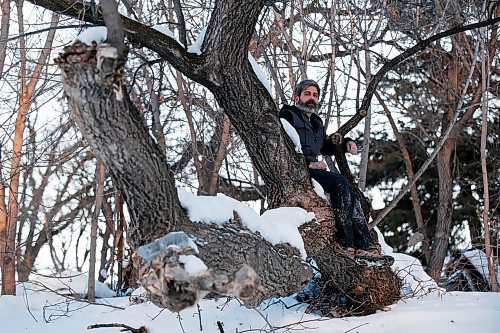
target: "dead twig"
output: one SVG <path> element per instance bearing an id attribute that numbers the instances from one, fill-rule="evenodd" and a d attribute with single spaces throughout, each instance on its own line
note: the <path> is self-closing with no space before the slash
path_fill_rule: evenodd
<path id="1" fill-rule="evenodd" d="M 217 321 L 217 325 L 220 332 L 221 333 L 225 333 L 223 327 L 223 323 L 219 321 Z"/>
<path id="2" fill-rule="evenodd" d="M 150 330 L 145 326 L 141 326 L 140 328 L 136 329 L 124 324 L 115 323 L 112 323 L 108 324 L 96 324 L 87 326 L 87 330 L 98 328 L 120 327 L 125 328 L 119 331 L 125 332 L 138 333 L 150 333 Z"/>

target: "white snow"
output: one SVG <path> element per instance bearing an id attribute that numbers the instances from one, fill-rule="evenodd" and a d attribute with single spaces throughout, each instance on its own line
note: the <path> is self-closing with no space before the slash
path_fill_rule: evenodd
<path id="1" fill-rule="evenodd" d="M 101 269 L 99 273 L 102 278 L 105 279 L 109 276 L 108 275 L 107 270 L 103 268 L 104 269 Z"/>
<path id="2" fill-rule="evenodd" d="M 92 44 L 92 41 L 95 41 L 98 45 L 104 42 L 107 38 L 107 28 L 104 26 L 101 26 L 97 27 L 92 27 L 88 28 L 75 38 L 75 41 L 78 40 L 83 43 L 90 45 Z"/>
<path id="3" fill-rule="evenodd" d="M 200 32 L 195 41 L 195 43 L 189 46 L 188 47 L 187 51 L 190 53 L 194 53 L 198 55 L 201 55 L 202 53 L 201 47 L 202 47 L 207 29 L 207 27 L 204 27 Z"/>
<path id="4" fill-rule="evenodd" d="M 45 276 L 43 275 L 35 276 L 31 282 L 31 288 L 35 290 L 42 291 L 50 290 L 62 295 L 76 295 L 83 296 L 87 294 L 88 288 L 88 274 L 75 271 L 70 271 L 68 270 L 53 276 Z M 95 285 L 96 297 L 101 298 L 105 298 L 114 297 L 116 293 L 105 284 L 96 280 Z"/>
<path id="5" fill-rule="evenodd" d="M 406 296 L 422 296 L 431 293 L 439 295 L 443 294 L 445 289 L 439 288 L 437 284 L 424 270 L 419 260 L 411 256 L 400 253 L 395 253 L 392 248 L 385 243 L 383 236 L 378 228 L 376 226 L 374 229 L 377 233 L 380 245 L 381 245 L 383 254 L 394 257 L 395 261 L 391 268 L 396 272 L 403 282 L 402 293 Z"/>
<path id="6" fill-rule="evenodd" d="M 180 255 L 179 257 L 179 261 L 184 264 L 184 268 L 189 276 L 195 277 L 200 275 L 208 270 L 208 268 L 203 261 L 199 258 L 193 255 Z"/>
<path id="7" fill-rule="evenodd" d="M 313 188 L 316 194 L 320 197 L 326 200 L 327 200 L 327 197 L 323 188 L 316 180 L 311 178 L 312 182 Z"/>
<path id="8" fill-rule="evenodd" d="M 250 53 L 248 53 L 248 59 L 250 62 L 253 69 L 259 80 L 264 86 L 269 93 L 271 95 L 272 95 L 272 91 L 270 82 L 268 80 L 266 75 L 262 69 Z"/>
<path id="9" fill-rule="evenodd" d="M 152 26 L 153 29 L 158 31 L 171 38 L 175 39 L 174 33 L 169 29 L 167 25 L 163 24 L 159 25 L 156 25 Z"/>
<path id="10" fill-rule="evenodd" d="M 490 286 L 491 284 L 491 280 L 489 274 L 488 263 L 486 255 L 483 251 L 475 249 L 466 251 L 462 255 L 467 258 L 482 275 Z M 497 275 L 497 281 L 500 281 L 500 270 L 498 270 Z"/>
<path id="11" fill-rule="evenodd" d="M 17 296 L 0 296 L 0 324 L 3 332 L 25 332 L 48 333 L 88 332 L 87 325 L 119 323 L 138 329 L 144 325 L 153 333 L 219 332 L 216 322 L 222 322 L 225 332 L 270 332 L 283 333 L 295 331 L 300 332 L 328 333 L 343 332 L 376 333 L 396 332 L 413 333 L 431 332 L 444 333 L 498 332 L 500 324 L 500 293 L 467 293 L 463 292 L 445 293 L 423 271 L 418 260 L 410 256 L 396 253 L 385 242 L 376 228 L 384 254 L 395 257 L 393 268 L 404 281 L 403 299 L 390 307 L 388 312 L 378 312 L 370 316 L 336 319 L 305 313 L 306 305 L 297 303 L 292 296 L 278 299 L 266 300 L 258 309 L 247 309 L 237 299 L 224 297 L 218 300 L 203 299 L 199 304 L 200 313 L 197 308 L 186 309 L 178 314 L 165 311 L 146 301 L 143 288 L 134 291 L 130 297 L 112 297 L 116 294 L 105 285 L 96 281 L 96 294 L 101 298 L 93 305 L 77 298 L 86 294 L 88 278 L 86 274 L 68 271 L 54 277 L 33 275 L 34 281 L 18 284 Z M 212 197 L 198 197 L 179 188 L 179 195 L 192 220 L 222 224 L 233 218 L 233 210 L 237 212 L 243 223 L 274 239 L 294 243 L 300 243 L 297 227 L 315 216 L 299 208 L 282 208 L 268 211 L 260 216 L 248 207 L 226 196 Z M 198 276 L 207 270 L 206 265 L 194 255 L 180 255 L 179 258 L 190 276 Z M 184 232 L 175 232 L 160 238 L 157 246 L 192 246 L 193 242 Z M 118 333 L 123 327 L 95 329 L 99 333 Z"/>
<path id="12" fill-rule="evenodd" d="M 304 260 L 307 256 L 302 238 L 298 230 L 299 226 L 314 219 L 314 213 L 308 213 L 304 209 L 296 207 L 283 207 L 276 209 L 268 210 L 261 216 L 251 208 L 236 200 L 225 195 L 211 196 L 197 196 L 182 189 L 178 189 L 178 196 L 182 206 L 186 210 L 191 221 L 217 224 L 219 225 L 233 221 L 236 212 L 244 226 L 248 227 L 251 231 L 260 233 L 262 237 L 274 245 L 281 243 L 288 243 L 300 250 L 301 255 Z"/>
<path id="13" fill-rule="evenodd" d="M 286 119 L 282 118 L 280 118 L 280 120 L 285 131 L 288 135 L 294 144 L 295 146 L 295 151 L 300 154 L 302 154 L 302 149 L 300 141 L 300 138 L 296 130 Z"/>
<path id="14" fill-rule="evenodd" d="M 143 299 L 142 289 L 136 290 L 131 297 L 110 298 L 100 300 L 94 305 L 65 298 L 54 293 L 30 290 L 30 284 L 19 284 L 17 296 L 0 296 L 0 322 L 3 332 L 67 333 L 73 332 L 119 333 L 124 328 L 101 328 L 87 331 L 87 326 L 95 324 L 124 324 L 136 329 L 144 325 L 153 333 L 175 333 L 218 332 L 217 322 L 223 323 L 224 332 L 273 332 L 277 333 L 294 332 L 332 333 L 356 332 L 361 333 L 417 333 L 430 332 L 445 333 L 498 332 L 500 324 L 500 293 L 470 293 L 458 292 L 441 295 L 429 294 L 421 297 L 402 300 L 390 307 L 390 312 L 379 312 L 365 317 L 325 318 L 315 314 L 304 314 L 305 306 L 296 303 L 291 297 L 266 301 L 257 310 L 244 308 L 237 299 L 202 300 L 199 305 L 201 312 L 195 307 L 176 313 L 165 311 L 148 302 L 136 302 Z"/>

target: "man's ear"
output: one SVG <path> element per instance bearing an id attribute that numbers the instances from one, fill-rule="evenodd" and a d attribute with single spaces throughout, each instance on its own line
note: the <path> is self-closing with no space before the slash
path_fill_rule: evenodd
<path id="1" fill-rule="evenodd" d="M 294 103 L 297 104 L 300 98 L 299 96 L 294 96 Z"/>

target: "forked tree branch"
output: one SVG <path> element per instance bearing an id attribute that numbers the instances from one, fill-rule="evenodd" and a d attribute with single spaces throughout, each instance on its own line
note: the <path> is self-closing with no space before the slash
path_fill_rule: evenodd
<path id="1" fill-rule="evenodd" d="M 432 36 L 426 39 L 421 41 L 412 47 L 395 57 L 385 63 L 372 78 L 371 82 L 368 85 L 360 107 L 356 114 L 343 125 L 331 137 L 334 143 L 339 144 L 342 142 L 342 138 L 349 132 L 367 115 L 367 111 L 371 103 L 372 98 L 379 83 L 385 75 L 399 64 L 410 57 L 423 50 L 432 43 L 443 38 L 462 32 L 488 26 L 493 25 L 500 22 L 500 17 L 498 17 L 463 26 L 457 26 Z"/>

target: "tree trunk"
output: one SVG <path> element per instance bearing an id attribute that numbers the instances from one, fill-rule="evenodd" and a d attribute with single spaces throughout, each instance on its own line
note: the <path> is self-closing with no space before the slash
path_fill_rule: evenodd
<path id="1" fill-rule="evenodd" d="M 0 41 L 0 78 L 4 77 L 3 76 L 3 70 L 5 62 L 5 59 L 9 34 L 10 18 L 10 0 L 3 0 L 1 4 L 2 18 L 1 18 Z"/>
<path id="2" fill-rule="evenodd" d="M 287 295 L 300 289 L 309 277 L 310 271 L 296 256 L 296 250 L 287 245 L 272 246 L 254 233 L 241 233 L 242 227 L 237 222 L 218 227 L 189 221 L 180 205 L 163 155 L 147 133 L 139 113 L 131 103 L 123 88 L 121 65 L 115 59 L 103 58 L 101 68 L 97 69 L 95 56 L 100 57 L 100 50 L 80 44 L 65 48 L 65 55 L 57 61 L 63 73 L 63 83 L 73 117 L 98 157 L 102 159 L 109 169 L 114 181 L 122 192 L 129 206 L 132 219 L 130 225 L 131 244 L 133 248 L 153 241 L 173 231 L 181 230 L 195 238 L 200 252 L 199 256 L 210 268 L 212 273 L 202 278 L 178 279 L 174 284 L 162 285 L 162 276 L 177 277 L 178 255 L 191 252 L 165 250 L 152 260 L 139 251 L 133 262 L 138 266 L 142 282 L 150 292 L 155 303 L 176 311 L 197 301 L 203 291 L 212 291 L 240 296 L 250 306 L 256 305 L 265 298 Z M 333 216 L 328 204 L 317 197 L 311 189 L 307 173 L 299 173 L 306 178 L 300 182 L 292 182 L 285 172 L 292 174 L 291 164 L 304 165 L 300 158 L 293 155 L 284 163 L 284 147 L 291 146 L 277 126 L 278 119 L 275 113 L 261 112 L 262 119 L 254 119 L 249 115 L 233 118 L 240 128 L 246 127 L 243 136 L 261 169 L 266 170 L 278 163 L 282 178 L 269 179 L 265 185 L 274 189 L 271 201 L 274 205 L 293 205 L 308 208 L 316 213 L 316 221 L 306 224 L 301 230 L 308 253 L 313 258 L 319 258 L 318 265 L 328 274 L 343 274 L 338 268 L 352 269 L 341 256 L 333 256 L 334 231 Z M 255 82 L 248 80 L 249 76 L 240 75 L 243 79 L 225 84 L 215 92 L 221 106 L 226 110 L 240 110 L 245 106 L 238 103 L 252 99 L 255 105 L 264 104 L 263 110 L 272 110 L 275 106 L 267 103 L 267 95 L 250 93 Z M 374 296 L 380 292 L 374 283 L 368 290 L 361 293 L 360 299 L 373 305 L 370 299 L 382 300 Z M 386 302 L 392 302 L 399 293 L 399 283 L 384 284 L 392 290 L 386 297 Z M 368 274 L 373 282 L 382 276 L 378 273 Z M 162 264 L 167 259 L 177 263 L 175 267 Z M 329 271 L 328 267 L 338 260 L 340 264 L 335 265 L 335 271 Z M 172 292 L 174 287 L 182 289 L 183 293 L 178 295 Z M 353 292 L 350 284 L 342 286 L 343 290 Z M 267 136 L 267 148 L 260 144 Z"/>
<path id="3" fill-rule="evenodd" d="M 122 192 L 131 212 L 130 235 L 133 249 L 174 231 L 181 230 L 196 238 L 201 257 L 211 270 L 208 276 L 188 280 L 181 278 L 162 286 L 163 277 L 173 278 L 179 267 L 177 257 L 190 249 L 174 251 L 170 248 L 149 259 L 140 249 L 134 260 L 139 266 L 142 281 L 157 303 L 175 310 L 192 304 L 203 290 L 240 296 L 249 305 L 255 305 L 265 297 L 287 295 L 299 289 L 308 278 L 310 272 L 295 255 L 296 250 L 286 245 L 273 247 L 257 235 L 250 233 L 237 233 L 243 228 L 237 224 L 216 227 L 190 222 L 181 208 L 164 158 L 144 126 L 140 115 L 128 98 L 124 84 L 122 65 L 119 54 L 104 57 L 105 52 L 113 51 L 108 47 L 87 47 L 81 43 L 65 48 L 65 54 L 58 60 L 63 76 L 63 84 L 73 118 L 80 128 L 83 135 L 109 169 L 114 181 Z M 334 215 L 327 202 L 317 197 L 312 189 L 309 175 L 301 155 L 295 153 L 291 141 L 282 129 L 274 102 L 253 71 L 247 57 L 248 44 L 258 17 L 265 1 L 232 1 L 216 1 L 202 48 L 203 56 L 190 54 L 160 33 L 149 29 L 142 42 L 160 45 L 159 54 L 186 75 L 210 89 L 244 142 L 253 162 L 265 181 L 270 207 L 299 206 L 315 213 L 316 220 L 303 225 L 300 230 L 309 256 L 317 259 L 320 270 L 327 272 L 333 262 L 340 261 L 338 267 L 353 268 L 345 264 L 341 256 L 332 256 L 335 240 Z M 386 300 L 392 302 L 399 294 L 400 285 L 387 278 L 384 287 Z M 373 304 L 377 290 L 358 291 L 357 305 Z M 377 280 L 378 268 L 365 276 L 367 280 Z M 340 291 L 357 293 L 350 285 L 339 285 Z M 172 267 L 161 264 L 170 258 Z M 137 25 L 130 20 L 126 20 L 127 25 Z M 181 290 L 180 294 L 175 292 L 176 287 Z"/>
<path id="4" fill-rule="evenodd" d="M 439 278 L 448 246 L 448 242 L 451 230 L 452 218 L 452 186 L 451 163 L 451 155 L 453 151 L 455 140 L 449 138 L 440 151 L 437 156 L 437 162 L 439 190 L 439 198 L 437 222 L 433 245 L 433 254 L 429 264 L 430 276 L 437 281 Z"/>
<path id="5" fill-rule="evenodd" d="M 242 297 L 250 305 L 256 305 L 265 298 L 292 293 L 300 289 L 309 278 L 310 270 L 296 256 L 296 250 L 286 245 L 274 247 L 257 235 L 250 233 L 241 233 L 242 227 L 236 224 L 220 227 L 189 221 L 180 205 L 164 156 L 148 134 L 139 112 L 133 105 L 124 91 L 120 67 L 115 59 L 104 58 L 100 70 L 96 69 L 96 48 L 78 44 L 73 47 L 67 47 L 63 58 L 57 59 L 63 74 L 63 83 L 68 99 L 73 118 L 99 158 L 107 165 L 115 183 L 123 194 L 130 208 L 131 220 L 129 229 L 131 246 L 136 249 L 140 245 L 149 243 L 173 231 L 181 230 L 196 238 L 200 257 L 214 273 L 210 277 L 212 284 L 180 280 L 157 293 L 158 284 L 164 278 L 152 279 L 151 275 L 157 262 L 150 262 L 140 255 L 134 260 L 138 265 L 146 288 L 151 291 L 154 302 L 176 311 L 183 307 L 193 305 L 204 290 L 232 294 Z M 247 272 L 249 277 L 253 276 L 252 270 L 256 273 L 256 280 L 238 280 L 243 272 Z M 176 298 L 176 288 L 181 288 L 186 294 Z M 175 258 L 178 254 L 168 252 L 167 257 Z M 249 273 L 244 269 L 248 264 L 252 269 Z M 246 288 L 234 288 L 241 282 Z M 80 62 L 75 59 L 87 59 Z M 265 290 L 257 286 L 265 286 Z"/>
<path id="6" fill-rule="evenodd" d="M 95 269 L 96 265 L 97 243 L 97 235 L 99 216 L 101 211 L 102 203 L 104 199 L 104 186 L 106 174 L 104 164 L 98 160 L 96 167 L 96 172 L 95 201 L 95 205 L 93 217 L 91 222 L 90 245 L 89 262 L 88 285 L 88 289 L 87 298 L 90 302 L 94 302 L 96 297 L 95 282 L 96 274 Z"/>

